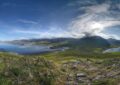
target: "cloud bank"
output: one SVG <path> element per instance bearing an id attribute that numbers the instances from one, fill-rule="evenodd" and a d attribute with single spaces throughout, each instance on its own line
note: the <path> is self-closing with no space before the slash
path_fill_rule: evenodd
<path id="1" fill-rule="evenodd" d="M 68 29 L 69 29 L 69 31 L 72 35 L 74 37 L 78 38 L 88 35 L 86 36 L 91 36 L 96 35 L 101 36 L 105 38 L 108 38 L 114 36 L 112 37 L 118 38 L 118 36 L 114 34 L 105 34 L 103 31 L 107 29 L 109 29 L 109 27 L 111 27 L 115 26 L 120 25 L 120 19 L 119 19 L 120 17 L 116 17 L 120 15 L 120 12 L 118 10 L 120 9 L 119 6 L 116 5 L 118 9 L 117 11 L 111 10 L 112 6 L 110 2 L 104 2 L 106 3 L 99 4 L 95 4 L 88 6 L 84 6 L 79 8 L 80 12 L 82 10 L 84 10 L 84 14 L 80 15 L 71 22 Z"/>

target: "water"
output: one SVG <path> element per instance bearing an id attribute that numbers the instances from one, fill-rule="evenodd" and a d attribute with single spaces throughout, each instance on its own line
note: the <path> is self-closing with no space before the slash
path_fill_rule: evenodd
<path id="1" fill-rule="evenodd" d="M 120 47 L 116 48 L 111 48 L 104 51 L 103 53 L 107 53 L 116 52 L 120 52 Z"/>
<path id="2" fill-rule="evenodd" d="M 30 45 L 25 45 L 27 46 L 20 45 L 16 45 L 8 43 L 0 43 L 0 51 L 4 52 L 8 52 L 20 54 L 35 54 L 47 52 L 56 51 L 63 51 L 65 48 L 52 49 L 48 46 L 44 46 Z"/>

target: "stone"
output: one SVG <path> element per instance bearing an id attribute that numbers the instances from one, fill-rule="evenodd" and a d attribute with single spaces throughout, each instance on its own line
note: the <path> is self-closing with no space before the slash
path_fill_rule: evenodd
<path id="1" fill-rule="evenodd" d="M 82 73 L 79 73 L 75 76 L 80 77 L 86 77 L 86 74 Z"/>

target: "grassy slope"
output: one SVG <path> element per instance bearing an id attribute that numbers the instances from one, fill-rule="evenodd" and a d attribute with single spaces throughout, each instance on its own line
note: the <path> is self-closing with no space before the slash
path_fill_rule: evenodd
<path id="1" fill-rule="evenodd" d="M 85 55 L 78 53 L 80 52 L 72 51 L 67 51 L 63 52 L 58 52 L 50 53 L 42 55 L 40 56 L 44 56 L 44 58 L 48 60 L 53 62 L 60 70 L 60 72 L 62 72 L 66 74 L 64 77 L 65 78 L 69 77 L 69 75 L 72 75 L 72 80 L 75 81 L 75 75 L 78 73 L 86 73 L 88 78 L 89 79 L 93 79 L 98 77 L 100 76 L 104 76 L 106 77 L 104 78 L 101 77 L 101 78 L 97 80 L 93 80 L 91 81 L 92 85 L 116 85 L 120 82 L 118 81 L 120 77 L 119 72 L 120 69 L 119 68 L 120 62 L 119 64 L 120 60 L 120 56 L 117 52 L 117 54 L 97 54 Z M 78 66 L 74 68 L 74 66 L 76 62 L 81 62 L 81 63 L 77 65 Z M 108 76 L 106 76 L 104 75 L 109 75 L 110 73 L 112 77 Z M 88 81 L 85 81 L 84 85 L 88 84 L 86 82 Z M 114 80 L 114 77 L 118 77 L 116 78 Z M 73 84 L 74 83 L 70 84 L 73 85 Z M 83 84 L 79 84 L 82 85 L 83 85 Z"/>
<path id="2" fill-rule="evenodd" d="M 57 70 L 59 69 L 56 69 L 54 64 L 53 63 L 46 60 L 45 59 L 38 56 L 39 57 L 31 57 L 15 55 L 6 53 L 0 53 L 0 67 L 1 65 L 0 70 L 0 85 L 56 85 L 57 82 L 55 82 L 58 74 L 60 75 L 59 71 Z M 59 81 L 59 77 L 57 81 Z"/>
<path id="3" fill-rule="evenodd" d="M 59 52 L 51 53 L 40 55 L 31 55 L 23 56 L 6 53 L 0 53 L 0 85 L 66 85 L 66 83 L 72 83 L 69 85 L 73 85 L 76 82 L 80 84 L 78 85 L 87 85 L 88 83 L 87 81 L 93 85 L 118 85 L 120 82 L 118 81 L 120 77 L 119 73 L 120 59 L 120 55 L 118 54 L 108 54 L 102 55 L 98 54 L 90 55 L 82 55 L 79 53 L 67 51 L 68 52 Z M 82 73 L 86 74 L 87 77 L 85 78 L 83 83 L 80 82 L 76 80 L 76 74 L 79 74 L 77 73 Z M 100 76 L 96 81 L 95 78 L 99 77 Z M 103 76 L 105 76 L 106 77 L 101 77 Z M 68 79 L 71 78 L 70 80 Z"/>

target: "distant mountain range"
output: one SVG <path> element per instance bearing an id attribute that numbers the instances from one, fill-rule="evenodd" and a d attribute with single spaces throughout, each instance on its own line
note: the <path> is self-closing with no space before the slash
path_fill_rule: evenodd
<path id="1" fill-rule="evenodd" d="M 118 40 L 110 38 L 109 40 L 108 38 L 108 42 L 113 46 L 116 47 L 120 46 L 120 40 Z"/>
<path id="2" fill-rule="evenodd" d="M 100 51 L 101 51 L 105 49 L 110 48 L 111 45 L 110 44 L 107 40 L 101 37 L 97 36 L 93 36 L 91 37 L 84 37 L 80 39 L 78 39 L 74 41 L 71 42 L 71 43 L 73 47 L 73 48 L 80 49 L 78 50 L 85 52 L 83 51 L 92 52 L 90 51 L 94 52 L 97 51 L 95 52 Z"/>
<path id="3" fill-rule="evenodd" d="M 82 52 L 86 52 L 84 51 L 91 52 L 100 52 L 106 49 L 108 49 L 114 47 L 120 47 L 120 40 L 110 39 L 105 39 L 101 37 L 97 36 L 92 36 L 88 37 L 89 36 L 81 38 L 80 39 L 70 38 L 62 38 L 46 39 L 38 39 L 22 40 L 16 40 L 9 43 L 11 43 L 24 45 L 34 43 L 35 45 L 35 43 L 37 44 L 52 45 L 51 49 L 52 48 L 67 47 L 71 48 L 72 49 L 76 49 L 81 51 Z"/>

